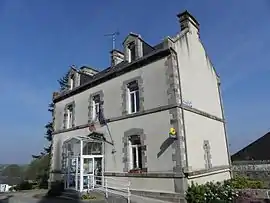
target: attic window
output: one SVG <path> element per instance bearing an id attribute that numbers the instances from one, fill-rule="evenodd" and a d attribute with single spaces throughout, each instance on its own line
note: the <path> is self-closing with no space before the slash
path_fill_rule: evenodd
<path id="1" fill-rule="evenodd" d="M 73 73 L 70 78 L 70 89 L 72 90 L 75 86 L 75 77 Z"/>
<path id="2" fill-rule="evenodd" d="M 132 42 L 128 44 L 128 56 L 129 62 L 131 62 L 135 60 L 136 59 L 136 55 L 135 42 Z"/>

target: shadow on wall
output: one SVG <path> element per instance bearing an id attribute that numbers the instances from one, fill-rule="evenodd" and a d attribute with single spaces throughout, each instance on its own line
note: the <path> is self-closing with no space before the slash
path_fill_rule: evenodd
<path id="1" fill-rule="evenodd" d="M 170 138 L 168 138 L 164 141 L 160 147 L 160 151 L 158 152 L 157 157 L 158 159 L 169 147 L 170 146 L 171 146 L 175 140 L 175 139 L 168 137 Z"/>

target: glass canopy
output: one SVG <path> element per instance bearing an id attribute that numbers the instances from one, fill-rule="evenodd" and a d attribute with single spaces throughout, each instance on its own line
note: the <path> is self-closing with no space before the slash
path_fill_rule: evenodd
<path id="1" fill-rule="evenodd" d="M 102 141 L 92 139 L 88 137 L 84 136 L 78 136 L 67 140 L 63 142 L 62 165 L 62 169 L 64 173 L 65 185 L 66 188 L 72 188 L 81 191 L 96 187 L 97 183 L 102 184 L 102 180 L 101 176 L 103 176 L 103 154 L 102 145 L 103 145 Z"/>

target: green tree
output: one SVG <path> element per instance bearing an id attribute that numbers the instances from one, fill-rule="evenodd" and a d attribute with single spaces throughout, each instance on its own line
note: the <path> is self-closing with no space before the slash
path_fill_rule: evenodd
<path id="1" fill-rule="evenodd" d="M 4 181 L 8 184 L 12 185 L 20 183 L 24 178 L 24 167 L 20 166 L 16 164 L 13 164 L 6 166 L 1 173 L 1 175 Z"/>
<path id="2" fill-rule="evenodd" d="M 69 81 L 69 70 L 63 77 L 58 80 L 58 81 L 60 88 L 61 91 L 66 89 L 69 88 L 68 79 Z"/>

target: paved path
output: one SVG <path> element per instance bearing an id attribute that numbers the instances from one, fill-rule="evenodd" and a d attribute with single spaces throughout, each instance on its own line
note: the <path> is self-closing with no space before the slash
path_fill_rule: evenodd
<path id="1" fill-rule="evenodd" d="M 16 192 L 10 193 L 0 194 L 0 203 L 82 203 L 80 202 L 82 201 L 73 199 L 55 198 L 43 198 L 39 199 L 32 197 L 36 194 L 46 193 L 39 191 L 28 191 L 26 192 Z M 100 200 L 102 201 L 89 201 L 92 202 L 99 203 L 103 203 L 104 201 Z"/>

